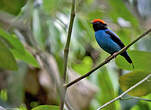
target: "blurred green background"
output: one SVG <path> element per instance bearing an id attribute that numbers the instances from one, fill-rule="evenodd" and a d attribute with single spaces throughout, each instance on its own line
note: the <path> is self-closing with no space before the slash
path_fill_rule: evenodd
<path id="1" fill-rule="evenodd" d="M 70 16 L 72 0 L 0 0 L 0 106 L 7 110 L 58 110 L 60 100 L 57 83 L 61 83 L 64 65 L 63 61 L 64 49 L 67 37 L 67 32 L 70 20 Z M 79 76 L 83 75 L 102 62 L 109 55 L 100 48 L 96 42 L 93 29 L 91 23 L 92 20 L 98 18 L 103 19 L 108 24 L 109 28 L 116 32 L 125 45 L 129 44 L 147 29 L 151 28 L 151 0 L 76 0 L 76 13 L 70 45 L 68 65 L 68 83 Z M 99 69 L 90 76 L 69 88 L 66 96 L 68 104 L 65 105 L 65 109 L 69 110 L 68 103 L 74 110 L 95 110 L 100 106 L 114 98 L 145 77 L 151 72 L 151 39 L 149 34 L 148 37 L 143 38 L 128 49 L 128 52 L 134 63 L 134 69 L 119 55 L 118 57 Z M 146 101 L 140 100 L 132 96 L 142 97 L 147 99 L 151 99 L 151 79 L 150 79 L 127 94 L 124 98 L 113 103 L 102 110 L 151 110 L 151 103 Z"/>

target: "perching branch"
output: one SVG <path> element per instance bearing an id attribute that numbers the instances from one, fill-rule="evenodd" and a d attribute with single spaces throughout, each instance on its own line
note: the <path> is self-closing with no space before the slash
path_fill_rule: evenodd
<path id="1" fill-rule="evenodd" d="M 127 90 L 117 97 L 106 103 L 97 109 L 98 110 L 99 110 L 114 102 L 119 99 L 120 99 L 129 92 L 141 84 L 147 80 L 151 77 L 151 74 L 148 75 L 143 79 L 131 87 Z"/>
<path id="2" fill-rule="evenodd" d="M 79 77 L 79 78 L 76 79 L 72 81 L 65 85 L 66 89 L 67 88 L 81 80 L 87 77 L 93 73 L 95 71 L 106 64 L 118 55 L 125 51 L 131 46 L 139 40 L 145 36 L 149 33 L 151 32 L 151 29 L 148 30 L 141 35 L 136 39 L 128 45 L 121 49 L 120 51 L 113 55 L 110 55 L 109 57 L 96 67 L 84 75 Z"/>
<path id="3" fill-rule="evenodd" d="M 75 0 L 72 0 L 72 5 L 70 17 L 70 22 L 68 32 L 67 39 L 64 51 L 64 68 L 63 81 L 65 84 L 66 80 L 67 75 L 65 74 L 67 74 L 67 70 L 68 56 L 69 52 L 70 42 L 72 31 L 74 21 L 75 15 Z M 64 106 L 65 95 L 66 93 L 66 87 L 64 91 L 63 89 L 63 92 L 61 98 L 60 110 L 63 110 Z"/>

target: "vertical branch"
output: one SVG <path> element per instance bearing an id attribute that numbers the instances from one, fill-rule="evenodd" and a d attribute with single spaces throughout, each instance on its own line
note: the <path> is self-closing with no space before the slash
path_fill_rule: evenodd
<path id="1" fill-rule="evenodd" d="M 66 82 L 67 74 L 66 76 L 67 72 L 67 68 L 68 58 L 70 43 L 71 37 L 73 25 L 75 16 L 75 0 L 72 0 L 72 5 L 70 17 L 70 24 L 69 25 L 67 39 L 66 44 L 64 50 L 64 69 L 63 80 L 64 84 Z M 63 90 L 62 88 L 61 99 L 60 110 L 63 110 L 64 106 L 65 96 L 66 92 L 66 88 L 64 88 Z"/>
<path id="2" fill-rule="evenodd" d="M 66 78 L 67 68 L 68 57 L 70 42 L 72 32 L 73 24 L 75 16 L 75 0 L 72 0 L 72 6 L 70 18 L 70 22 L 68 32 L 67 39 L 64 51 L 64 73 L 63 78 L 64 82 L 66 82 Z"/>

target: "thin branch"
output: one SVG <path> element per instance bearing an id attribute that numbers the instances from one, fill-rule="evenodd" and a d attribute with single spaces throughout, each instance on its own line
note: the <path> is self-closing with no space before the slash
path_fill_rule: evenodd
<path id="1" fill-rule="evenodd" d="M 148 99 L 139 97 L 133 96 L 131 96 L 127 98 L 119 98 L 122 100 L 128 100 L 133 99 L 140 100 L 147 101 L 151 102 L 151 99 Z"/>
<path id="2" fill-rule="evenodd" d="M 151 99 L 149 99 L 138 97 L 131 97 L 134 99 L 140 100 L 147 101 L 151 102 Z"/>
<path id="3" fill-rule="evenodd" d="M 151 77 L 151 74 L 148 75 L 143 79 L 131 87 L 127 90 L 117 97 L 106 103 L 97 109 L 98 110 L 99 110 L 103 108 L 117 100 L 121 98 L 129 92 L 141 84 L 147 80 Z"/>
<path id="4" fill-rule="evenodd" d="M 145 36 L 149 33 L 151 32 L 151 29 L 148 30 L 141 35 L 136 39 L 128 45 L 121 49 L 120 51 L 113 55 L 110 55 L 109 57 L 96 67 L 94 68 L 90 71 L 82 76 L 81 76 L 78 78 L 72 81 L 65 85 L 66 89 L 67 88 L 81 80 L 87 77 L 93 73 L 95 71 L 106 64 L 118 55 L 124 52 L 125 51 L 131 46 L 139 40 Z"/>
<path id="5" fill-rule="evenodd" d="M 67 75 L 65 74 L 67 74 L 67 70 L 68 56 L 69 52 L 70 42 L 72 31 L 74 21 L 75 15 L 75 0 L 72 0 L 72 5 L 70 17 L 70 22 L 68 32 L 67 39 L 64 51 L 64 68 L 63 81 L 65 84 L 66 80 Z M 65 95 L 66 93 L 66 87 L 62 94 L 61 99 L 60 110 L 63 110 L 64 106 Z"/>
<path id="6" fill-rule="evenodd" d="M 75 0 L 72 0 L 72 6 L 70 18 L 70 22 L 68 32 L 67 39 L 64 51 L 64 74 L 63 79 L 64 77 L 64 82 L 66 82 L 66 75 L 67 67 L 68 57 L 70 42 L 72 32 L 73 24 L 75 16 Z"/>

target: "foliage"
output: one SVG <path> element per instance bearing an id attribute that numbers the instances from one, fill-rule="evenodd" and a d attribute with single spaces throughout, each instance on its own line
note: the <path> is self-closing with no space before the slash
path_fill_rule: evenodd
<path id="1" fill-rule="evenodd" d="M 5 44 L 1 41 L 3 40 L 0 40 L 0 61 L 1 59 L 0 67 L 4 68 L 5 69 L 16 70 L 17 69 L 17 65 L 15 60 L 12 54 Z"/>
<path id="2" fill-rule="evenodd" d="M 25 51 L 24 47 L 17 37 L 14 35 L 9 34 L 7 33 L 2 29 L 0 29 L 0 36 L 1 40 L 0 38 L 1 42 L 0 40 L 1 46 L 1 51 L 0 58 L 2 63 L 1 66 L 3 68 L 12 70 L 16 70 L 17 68 L 16 62 L 14 58 L 22 60 L 28 63 L 28 64 L 32 64 L 33 66 L 38 67 L 39 65 L 38 63 L 31 54 L 32 53 L 29 53 L 26 49 Z M 6 44 L 7 46 L 7 47 L 5 46 Z M 7 64 L 4 64 L 5 63 Z"/>
<path id="3" fill-rule="evenodd" d="M 46 105 L 41 105 L 39 106 L 32 109 L 33 110 L 59 110 L 59 106 Z"/>
<path id="4" fill-rule="evenodd" d="M 126 90 L 132 86 L 145 77 L 150 73 L 138 71 L 133 71 L 135 72 L 128 73 L 125 75 L 121 76 L 119 82 L 120 80 L 120 87 L 123 88 L 121 89 L 125 91 Z M 143 96 L 149 94 L 151 90 L 150 83 L 151 83 L 150 78 L 149 80 L 140 85 L 128 93 L 130 95 L 139 96 Z"/>
<path id="5" fill-rule="evenodd" d="M 140 51 L 136 50 L 131 50 L 133 51 L 128 51 L 128 52 L 132 59 L 134 65 L 134 69 L 133 70 L 132 65 L 128 64 L 122 57 L 118 57 L 116 60 L 116 64 L 121 68 L 127 70 L 143 71 L 150 72 L 151 71 L 150 66 L 151 63 L 150 60 L 147 59 L 150 59 L 151 55 L 151 52 Z"/>
<path id="6" fill-rule="evenodd" d="M 36 76 L 35 78 L 39 85 L 41 83 L 39 79 L 39 72 L 37 68 L 46 70 L 48 67 L 40 67 L 39 63 L 34 56 L 40 53 L 46 53 L 53 56 L 57 64 L 57 68 L 60 76 L 62 76 L 63 70 L 63 51 L 66 40 L 67 32 L 69 21 L 71 5 L 71 1 L 61 0 L 2 0 L 0 3 L 0 10 L 11 16 L 4 16 L 6 21 L 1 20 L 2 16 L 0 12 L 0 68 L 3 70 L 12 70 L 8 77 L 7 82 L 6 80 L 7 87 L 1 90 L 0 94 L 0 98 L 4 100 L 5 103 L 8 99 L 9 105 L 13 105 L 17 106 L 24 102 L 24 96 L 26 99 L 24 84 L 27 81 L 24 81 L 25 76 L 32 75 L 28 73 L 32 64 L 33 68 L 32 69 L 36 71 Z M 100 18 L 104 20 L 109 24 L 109 28 L 112 28 L 119 36 L 126 46 L 143 31 L 142 25 L 140 25 L 139 19 L 143 19 L 135 16 L 134 12 L 129 9 L 126 4 L 124 0 L 117 0 L 116 2 L 113 0 L 102 0 L 104 1 L 96 0 L 76 0 L 76 16 L 75 21 L 73 25 L 73 31 L 71 41 L 68 64 L 68 68 L 70 68 L 75 71 L 81 75 L 83 75 L 91 70 L 95 66 L 108 56 L 97 44 L 95 40 L 94 33 L 92 26 L 90 22 L 96 18 Z M 134 69 L 122 56 L 115 57 L 115 63 L 112 61 L 104 67 L 101 68 L 94 73 L 95 74 L 86 79 L 90 81 L 99 88 L 90 106 L 89 110 L 96 110 L 98 106 L 103 104 L 119 95 L 119 89 L 121 88 L 123 92 L 142 79 L 151 72 L 150 66 L 151 64 L 150 58 L 151 54 L 148 50 L 143 51 L 143 47 L 140 46 L 140 42 L 139 42 L 127 51 L 129 55 L 133 61 L 134 65 Z M 143 96 L 146 98 L 151 98 L 149 95 L 151 91 L 150 85 L 150 81 L 146 81 L 141 85 L 136 88 L 132 91 L 127 94 L 137 96 Z M 131 110 L 142 110 L 151 109 L 151 104 L 146 102 L 138 101 L 138 103 L 133 104 Z M 103 110 L 126 110 L 121 103 L 117 102 L 111 104 Z M 31 110 L 57 110 L 60 108 L 58 106 L 48 105 L 39 105 Z M 130 23 L 130 27 L 125 27 L 121 26 L 118 20 L 120 17 Z M 143 45 L 150 49 L 150 42 L 147 46 L 144 41 Z M 18 25 L 17 22 L 21 22 L 22 26 Z M 38 100 L 38 95 L 33 97 Z M 14 22 L 7 22 L 6 23 L 7 19 Z M 38 49 L 43 50 L 38 53 L 37 51 Z M 54 65 L 49 65 L 53 67 L 54 69 Z M 19 34 L 15 33 L 19 31 Z M 40 85 L 40 88 L 44 88 Z M 35 83 L 32 82 L 31 85 Z M 59 103 L 54 103 L 57 105 Z M 43 95 L 45 96 L 44 91 Z M 31 50 L 28 48 L 29 46 Z M 0 105 L 1 107 L 1 100 Z"/>
<path id="7" fill-rule="evenodd" d="M 2 10 L 10 13 L 16 15 L 20 12 L 21 8 L 25 5 L 26 1 L 27 0 L 6 0 L 8 1 L 4 0 L 1 0 L 0 5 L 0 10 Z M 12 4 L 13 2 L 13 6 Z"/>

